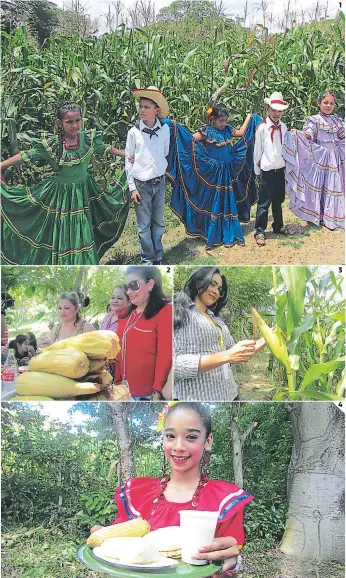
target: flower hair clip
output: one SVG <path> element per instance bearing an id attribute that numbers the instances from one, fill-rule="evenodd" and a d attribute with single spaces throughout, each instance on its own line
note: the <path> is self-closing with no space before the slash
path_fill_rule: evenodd
<path id="1" fill-rule="evenodd" d="M 206 114 L 208 117 L 212 115 L 213 109 L 213 107 L 209 107 L 206 111 Z"/>
<path id="2" fill-rule="evenodd" d="M 158 413 L 157 418 L 157 423 L 156 428 L 155 428 L 157 432 L 161 431 L 164 427 L 164 424 L 166 416 L 170 408 L 171 407 L 176 404 L 180 402 L 177 401 L 171 401 L 166 404 L 163 409 L 162 412 Z"/>

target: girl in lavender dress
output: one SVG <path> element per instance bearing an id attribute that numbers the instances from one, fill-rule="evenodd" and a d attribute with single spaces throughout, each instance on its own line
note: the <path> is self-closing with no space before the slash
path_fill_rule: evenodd
<path id="1" fill-rule="evenodd" d="M 318 96 L 317 105 L 320 110 L 318 114 L 308 117 L 303 127 L 303 132 L 294 129 L 286 133 L 284 140 L 283 153 L 286 163 L 286 189 L 289 195 L 291 211 L 298 217 L 316 225 L 323 225 L 330 229 L 344 228 L 345 216 L 345 147 L 344 121 L 338 116 L 333 113 L 336 102 L 336 94 L 331 91 L 327 91 Z"/>

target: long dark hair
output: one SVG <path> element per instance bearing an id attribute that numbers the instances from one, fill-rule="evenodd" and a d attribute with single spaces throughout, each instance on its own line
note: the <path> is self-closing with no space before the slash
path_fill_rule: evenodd
<path id="1" fill-rule="evenodd" d="M 220 117 L 224 116 L 229 117 L 229 111 L 227 107 L 222 103 L 218 103 L 213 106 L 210 107 L 212 110 L 208 116 L 208 118 L 213 117 L 214 119 L 218 119 Z"/>
<path id="2" fill-rule="evenodd" d="M 165 420 L 171 415 L 176 412 L 182 410 L 190 410 L 195 412 L 199 417 L 202 423 L 206 430 L 206 440 L 212 431 L 211 422 L 211 415 L 210 408 L 207 406 L 199 403 L 193 402 L 182 402 L 174 405 L 170 407 L 166 415 Z"/>
<path id="3" fill-rule="evenodd" d="M 19 359 L 21 359 L 26 356 L 26 354 L 22 355 L 19 354 L 17 346 L 22 344 L 25 341 L 29 342 L 29 340 L 27 336 L 22 334 L 18 335 L 17 335 L 15 339 L 10 341 L 8 345 L 8 349 L 14 349 L 15 351 L 15 357 Z"/>
<path id="4" fill-rule="evenodd" d="M 133 274 L 139 275 L 139 277 L 145 281 L 153 279 L 155 284 L 150 294 L 149 299 L 143 314 L 146 319 L 151 319 L 171 300 L 163 294 L 161 274 L 158 268 L 154 266 L 140 265 L 138 266 L 129 266 L 126 270 L 126 275 Z M 135 306 L 131 303 L 125 313 L 118 317 L 123 318 L 128 317 L 135 308 Z"/>
<path id="5" fill-rule="evenodd" d="M 56 117 L 58 120 L 62 121 L 65 115 L 69 112 L 75 112 L 73 111 L 79 112 L 82 116 L 82 111 L 81 106 L 74 102 L 70 101 L 66 101 L 57 108 Z M 60 161 L 63 153 L 63 138 L 64 132 L 62 126 L 58 126 L 58 143 L 59 143 L 57 156 Z"/>
<path id="6" fill-rule="evenodd" d="M 27 336 L 29 341 L 29 345 L 32 345 L 35 351 L 37 351 L 38 347 L 37 346 L 37 342 L 36 337 L 32 332 L 28 332 Z"/>
<path id="7" fill-rule="evenodd" d="M 228 286 L 226 278 L 217 267 L 211 267 L 205 266 L 199 268 L 192 273 L 185 284 L 182 290 L 174 296 L 174 329 L 178 329 L 187 321 L 187 309 L 191 302 L 194 302 L 197 296 L 205 292 L 210 284 L 214 274 L 220 274 L 222 281 L 222 286 L 224 293 L 210 308 L 217 317 L 221 309 L 226 305 L 227 301 Z"/>

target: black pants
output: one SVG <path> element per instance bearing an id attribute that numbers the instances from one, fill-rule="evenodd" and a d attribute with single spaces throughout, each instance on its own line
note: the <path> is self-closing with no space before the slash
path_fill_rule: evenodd
<path id="1" fill-rule="evenodd" d="M 259 186 L 259 197 L 256 216 L 255 227 L 256 231 L 255 236 L 260 233 L 264 233 L 267 227 L 268 219 L 268 213 L 270 205 L 272 205 L 273 222 L 272 227 L 274 233 L 278 233 L 283 228 L 282 206 L 285 196 L 285 169 L 283 168 L 267 171 L 261 171 Z"/>

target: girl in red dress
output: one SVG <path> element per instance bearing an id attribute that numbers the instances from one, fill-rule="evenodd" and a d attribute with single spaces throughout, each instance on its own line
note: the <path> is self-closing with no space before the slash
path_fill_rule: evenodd
<path id="1" fill-rule="evenodd" d="M 211 561 L 224 561 L 222 569 L 216 576 L 232 576 L 236 574 L 241 562 L 239 551 L 244 543 L 245 534 L 243 525 L 244 507 L 253 499 L 252 495 L 233 484 L 225 481 L 209 480 L 208 475 L 209 454 L 213 441 L 210 412 L 208 407 L 194 402 L 181 402 L 171 406 L 165 415 L 163 440 L 164 460 L 163 477 L 159 479 L 143 477 L 131 480 L 116 490 L 115 498 L 118 509 L 114 525 L 140 516 L 148 521 L 152 530 L 168 526 L 180 526 L 179 511 L 193 509 L 208 511 L 218 511 L 222 502 L 222 507 L 214 540 L 200 549 L 193 558 Z M 169 464 L 172 471 L 167 475 L 165 471 L 166 460 Z M 96 531 L 101 526 L 94 526 L 91 531 Z"/>

